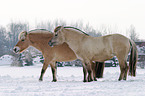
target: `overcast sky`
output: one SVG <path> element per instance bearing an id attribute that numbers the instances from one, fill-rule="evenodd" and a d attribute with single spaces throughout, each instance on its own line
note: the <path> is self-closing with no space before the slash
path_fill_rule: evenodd
<path id="1" fill-rule="evenodd" d="M 145 0 L 1 0 L 0 5 L 0 25 L 5 26 L 12 21 L 30 22 L 30 26 L 35 26 L 35 24 L 41 21 L 45 21 L 50 20 L 52 21 L 56 19 L 61 19 L 67 22 L 76 22 L 81 21 L 85 24 L 88 23 L 95 28 L 101 25 L 107 25 L 116 26 L 124 31 L 120 34 L 126 34 L 125 30 L 132 24 L 134 25 L 138 34 L 140 39 L 145 39 Z"/>

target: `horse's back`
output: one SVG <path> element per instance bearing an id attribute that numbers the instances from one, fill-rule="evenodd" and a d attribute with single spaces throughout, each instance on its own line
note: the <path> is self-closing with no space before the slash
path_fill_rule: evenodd
<path id="1" fill-rule="evenodd" d="M 125 53 L 129 51 L 130 46 L 129 43 L 129 39 L 122 35 L 118 34 L 110 34 L 112 35 L 101 36 L 103 37 L 98 37 L 94 40 L 96 41 L 93 45 L 93 47 L 96 47 L 91 49 L 94 49 L 92 54 L 95 53 L 95 56 L 94 54 L 93 58 L 97 58 L 99 61 L 103 61 L 108 59 L 108 60 L 112 58 L 112 57 L 117 55 L 125 52 Z"/>
<path id="2" fill-rule="evenodd" d="M 130 43 L 128 38 L 120 34 L 112 34 L 111 37 L 110 42 L 112 43 L 110 43 L 112 47 L 113 53 L 115 55 L 119 55 L 124 54 L 129 52 L 130 48 Z M 108 41 L 109 41 L 109 40 L 108 39 Z"/>

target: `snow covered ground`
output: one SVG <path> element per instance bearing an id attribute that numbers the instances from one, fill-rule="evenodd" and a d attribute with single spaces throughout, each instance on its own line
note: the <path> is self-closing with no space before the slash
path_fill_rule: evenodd
<path id="1" fill-rule="evenodd" d="M 41 70 L 42 65 L 40 64 L 35 65 L 37 66 L 23 67 L 16 67 L 4 66 L 0 66 L 0 96 L 145 96 L 145 69 L 137 69 L 137 75 L 135 78 L 133 77 L 128 76 L 128 77 L 127 81 L 118 81 L 119 73 L 120 72 L 119 67 L 105 68 L 104 74 L 104 78 L 102 79 L 98 79 L 98 81 L 87 83 L 82 82 L 83 78 L 83 76 L 82 67 L 58 67 L 57 70 L 57 76 L 58 82 L 51 82 L 52 78 L 52 76 L 50 66 L 47 70 L 42 83 L 38 81 Z"/>
<path id="2" fill-rule="evenodd" d="M 4 56 L 0 57 L 0 66 L 4 66 L 9 65 L 12 63 L 12 56 L 8 55 L 2 55 Z"/>

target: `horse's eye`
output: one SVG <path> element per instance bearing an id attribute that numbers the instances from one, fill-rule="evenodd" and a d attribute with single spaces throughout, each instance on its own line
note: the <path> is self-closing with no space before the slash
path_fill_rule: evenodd
<path id="1" fill-rule="evenodd" d="M 23 39 L 22 41 L 24 41 Z"/>
<path id="2" fill-rule="evenodd" d="M 58 36 L 58 34 L 55 34 L 55 36 Z"/>

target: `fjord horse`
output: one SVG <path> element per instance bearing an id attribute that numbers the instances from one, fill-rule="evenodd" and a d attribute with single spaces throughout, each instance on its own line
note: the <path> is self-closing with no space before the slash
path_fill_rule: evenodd
<path id="1" fill-rule="evenodd" d="M 77 59 L 76 55 L 74 53 L 68 46 L 66 43 L 64 43 L 60 45 L 53 47 L 53 48 L 48 45 L 49 40 L 53 37 L 53 33 L 50 32 L 46 30 L 42 29 L 35 29 L 37 30 L 33 30 L 28 32 L 25 31 L 20 33 L 18 37 L 19 41 L 18 42 L 15 46 L 13 50 L 16 53 L 20 53 L 22 52 L 30 46 L 32 46 L 36 48 L 37 49 L 42 52 L 44 59 L 43 68 L 42 66 L 41 74 L 39 80 L 41 81 L 43 80 L 43 76 L 49 64 L 50 64 L 52 71 L 53 76 L 53 80 L 51 81 L 55 82 L 57 81 L 56 74 L 56 61 L 60 62 L 65 61 L 71 61 Z M 102 72 L 104 68 L 105 67 L 100 64 L 96 64 L 94 65 L 102 67 L 99 69 L 95 69 L 96 73 L 96 77 L 100 78 L 104 75 L 103 74 Z"/>
<path id="2" fill-rule="evenodd" d="M 129 66 L 129 73 L 131 76 L 135 76 L 136 74 L 137 53 L 137 49 L 135 43 L 131 40 L 124 36 L 119 34 L 114 34 L 98 37 L 94 37 L 86 35 L 87 34 L 79 29 L 72 27 L 67 27 L 59 26 L 55 28 L 54 32 L 55 36 L 49 41 L 49 45 L 52 46 L 57 46 L 64 43 L 67 43 L 69 47 L 73 50 L 77 57 L 78 58 L 83 62 L 85 68 L 86 68 L 84 73 L 87 74 L 88 72 L 89 81 L 93 81 L 93 76 L 95 73 L 91 70 L 95 68 L 94 67 L 92 63 L 92 61 L 96 61 L 103 62 L 110 59 L 116 55 L 119 61 L 120 70 L 121 70 L 120 76 L 118 80 L 126 80 L 127 76 L 128 68 Z M 128 67 L 127 60 L 128 54 L 130 51 L 131 50 L 129 65 Z M 84 81 L 87 81 L 86 77 Z"/>

